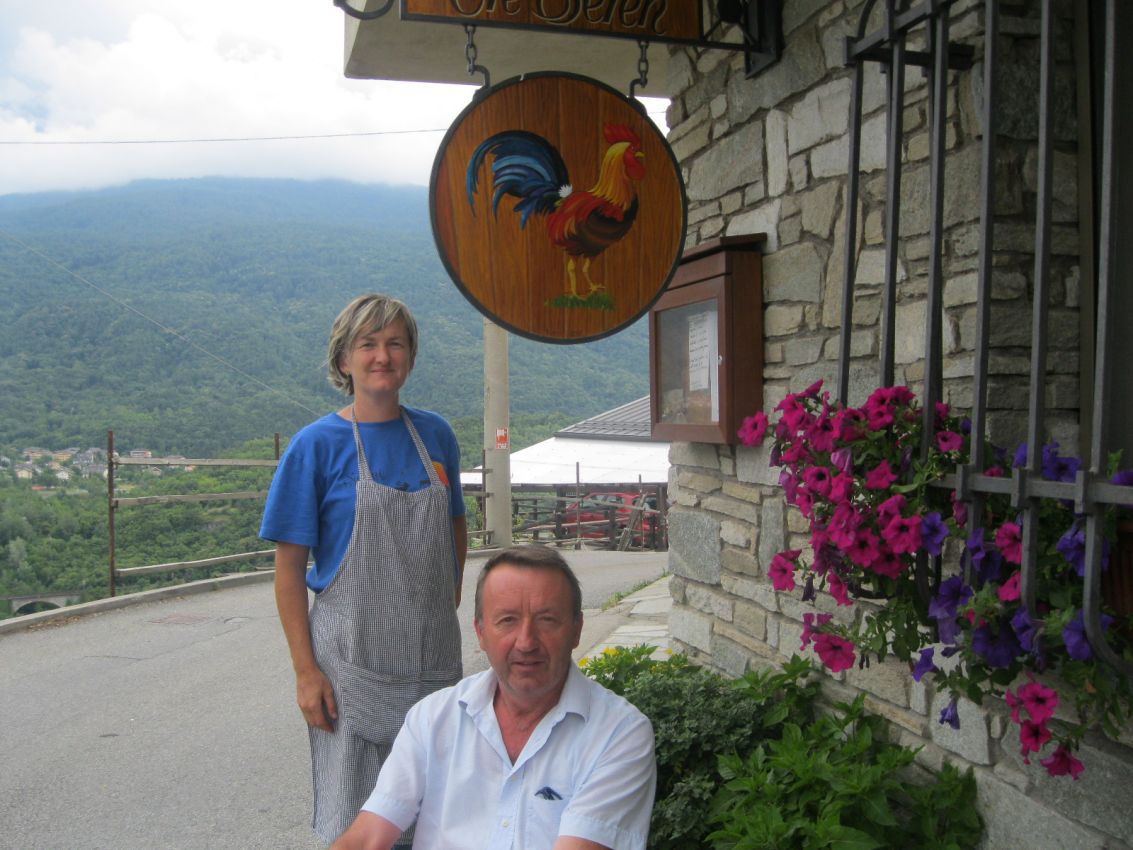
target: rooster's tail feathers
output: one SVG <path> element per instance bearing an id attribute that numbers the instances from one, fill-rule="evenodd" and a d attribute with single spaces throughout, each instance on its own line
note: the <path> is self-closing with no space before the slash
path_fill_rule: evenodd
<path id="1" fill-rule="evenodd" d="M 533 211 L 544 214 L 553 211 L 560 198 L 559 189 L 569 182 L 566 166 L 557 150 L 540 135 L 524 131 L 505 131 L 492 136 L 479 145 L 471 157 L 466 177 L 466 186 L 469 203 L 473 208 L 480 168 L 486 158 L 491 156 L 494 192 L 492 202 L 493 215 L 504 196 L 510 195 L 520 200 L 514 209 L 521 214 L 521 228 Z"/>

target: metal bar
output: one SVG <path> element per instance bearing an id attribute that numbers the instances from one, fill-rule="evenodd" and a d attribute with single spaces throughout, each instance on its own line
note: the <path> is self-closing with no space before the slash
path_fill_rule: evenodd
<path id="1" fill-rule="evenodd" d="M 885 233 L 886 243 L 885 278 L 883 299 L 880 357 L 881 385 L 887 387 L 892 386 L 894 382 L 897 252 L 899 236 L 903 114 L 905 69 L 904 59 L 905 45 L 904 34 L 895 32 L 892 47 L 892 59 L 890 67 L 890 89 L 888 105 L 887 178 Z M 895 0 L 887 0 L 888 27 L 892 32 L 895 13 Z"/>
<path id="2" fill-rule="evenodd" d="M 846 224 L 844 238 L 844 274 L 842 294 L 842 316 L 839 345 L 838 380 L 838 400 L 848 404 L 849 382 L 849 368 L 853 330 L 853 298 L 857 251 L 858 202 L 860 189 L 860 156 L 862 113 L 862 98 L 865 68 L 864 63 L 858 61 L 855 65 L 852 80 L 850 110 L 848 178 L 845 201 L 846 213 Z"/>
<path id="3" fill-rule="evenodd" d="M 136 465 L 141 466 L 223 466 L 246 467 L 278 467 L 278 458 L 273 460 L 259 459 L 236 459 L 159 457 L 161 458 L 120 458 L 116 461 L 117 465 L 124 466 Z"/>
<path id="4" fill-rule="evenodd" d="M 930 259 L 927 285 L 923 405 L 922 410 L 922 437 L 920 449 L 921 461 L 927 459 L 935 436 L 936 404 L 942 399 L 942 301 L 943 277 L 942 268 L 945 153 L 947 105 L 949 22 L 947 7 L 942 7 L 938 16 L 928 20 L 928 40 L 932 47 L 934 63 L 930 78 Z M 918 553 L 915 563 L 914 578 L 918 594 L 927 606 L 939 583 L 941 572 L 940 556 L 930 559 L 924 551 Z"/>
<path id="5" fill-rule="evenodd" d="M 127 568 L 117 570 L 117 575 L 122 577 L 212 566 L 228 563 L 256 560 L 273 556 L 276 553 L 274 549 L 258 551 L 191 561 L 169 563 Z"/>
<path id="6" fill-rule="evenodd" d="M 1053 78 L 1054 74 L 1053 35 L 1053 0 L 1042 0 L 1039 112 L 1037 210 L 1032 313 L 1031 368 L 1029 389 L 1026 474 L 1034 478 L 1041 476 L 1041 449 L 1045 416 L 1046 350 L 1048 318 L 1053 146 Z M 1040 506 L 1036 498 L 1026 498 L 1024 503 L 1014 505 L 1023 509 L 1023 550 L 1021 568 L 1021 601 L 1029 612 L 1035 612 L 1035 578 L 1038 556 L 1038 533 Z"/>
<path id="7" fill-rule="evenodd" d="M 157 504 L 198 503 L 216 501 L 239 500 L 262 498 L 267 495 L 267 491 L 234 491 L 227 493 L 192 494 L 174 494 L 114 499 L 114 503 L 118 508 Z"/>
<path id="8" fill-rule="evenodd" d="M 109 596 L 113 598 L 116 594 L 115 578 L 116 566 L 116 556 L 115 501 L 114 497 L 115 485 L 114 469 L 115 465 L 114 452 L 114 434 L 112 430 L 107 431 L 107 483 L 108 505 L 109 587 Z"/>
<path id="9" fill-rule="evenodd" d="M 1112 186 L 1114 175 L 1114 134 L 1116 51 L 1116 0 L 1107 0 L 1105 14 L 1105 47 L 1102 106 L 1102 151 L 1099 216 L 1097 322 L 1093 420 L 1091 432 L 1089 465 L 1090 477 L 1095 479 L 1106 472 L 1108 427 L 1106 405 L 1111 383 L 1111 364 L 1108 354 L 1114 329 L 1113 317 L 1109 309 L 1109 301 L 1114 291 L 1114 199 Z M 1133 676 L 1133 666 L 1115 653 L 1106 639 L 1100 616 L 1101 592 L 1102 518 L 1095 505 L 1087 517 L 1083 606 L 1085 630 L 1089 643 L 1100 658 L 1128 676 Z"/>
<path id="10" fill-rule="evenodd" d="M 967 70 L 972 67 L 974 60 L 974 49 L 969 45 L 953 44 L 948 47 L 947 58 L 947 64 L 950 70 Z M 850 48 L 849 55 L 855 60 L 873 61 L 888 65 L 890 60 L 889 52 L 882 46 L 874 46 L 867 48 Z M 906 65 L 931 69 L 935 62 L 934 54 L 929 51 L 906 50 L 904 61 Z"/>

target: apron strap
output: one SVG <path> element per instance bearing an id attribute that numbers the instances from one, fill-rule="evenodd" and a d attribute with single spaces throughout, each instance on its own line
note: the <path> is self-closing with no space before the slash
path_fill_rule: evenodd
<path id="1" fill-rule="evenodd" d="M 419 434 L 405 408 L 401 406 L 401 417 L 416 448 L 421 462 L 429 478 L 431 486 L 441 486 L 442 482 Z M 351 419 L 359 466 L 359 479 L 368 481 L 373 479 L 356 418 L 353 404 L 351 410 Z"/>

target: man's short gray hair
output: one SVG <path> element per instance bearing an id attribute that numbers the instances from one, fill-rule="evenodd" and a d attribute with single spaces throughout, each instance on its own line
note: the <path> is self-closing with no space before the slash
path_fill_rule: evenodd
<path id="1" fill-rule="evenodd" d="M 482 620 L 483 614 L 483 588 L 488 575 L 496 566 L 505 565 L 525 569 L 548 569 L 560 572 L 566 579 L 570 588 L 572 613 L 577 622 L 582 616 L 581 588 L 577 577 L 567 562 L 557 550 L 537 544 L 527 544 L 504 549 L 495 554 L 484 564 L 479 575 L 475 591 L 475 619 Z"/>

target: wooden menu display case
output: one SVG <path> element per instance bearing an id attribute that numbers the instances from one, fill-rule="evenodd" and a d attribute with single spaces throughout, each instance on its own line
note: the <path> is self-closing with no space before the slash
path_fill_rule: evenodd
<path id="1" fill-rule="evenodd" d="M 649 329 L 650 347 L 651 433 L 656 439 L 736 445 L 737 431 L 744 418 L 762 409 L 763 336 L 762 331 L 762 247 L 766 237 L 759 235 L 713 239 L 686 252 L 666 291 L 651 308 Z"/>

